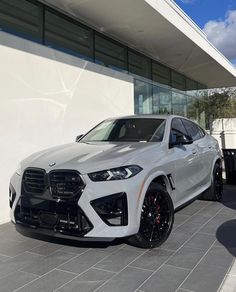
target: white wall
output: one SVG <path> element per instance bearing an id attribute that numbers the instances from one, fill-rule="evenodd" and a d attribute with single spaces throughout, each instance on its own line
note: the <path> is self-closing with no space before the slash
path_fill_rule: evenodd
<path id="1" fill-rule="evenodd" d="M 74 57 L 63 53 L 5 33 L 0 31 L 0 135 L 0 224 L 9 220 L 8 195 L 8 186 L 10 177 L 15 170 L 19 161 L 31 153 L 48 147 L 73 141 L 78 134 L 84 133 L 90 128 L 107 117 L 130 114 L 134 113 L 133 77 Z"/>
<path id="2" fill-rule="evenodd" d="M 228 149 L 236 149 L 236 118 L 232 118 L 228 119 L 217 119 L 213 121 L 212 128 L 212 136 L 216 138 L 217 139 L 221 149 L 223 148 Z"/>

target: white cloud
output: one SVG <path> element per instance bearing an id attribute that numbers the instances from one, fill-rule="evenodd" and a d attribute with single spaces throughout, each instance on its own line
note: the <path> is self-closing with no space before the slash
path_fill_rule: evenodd
<path id="1" fill-rule="evenodd" d="M 196 1 L 194 0 L 179 0 L 183 3 L 187 4 L 191 4 Z"/>
<path id="2" fill-rule="evenodd" d="M 231 60 L 235 60 L 236 58 L 236 10 L 230 10 L 226 15 L 224 20 L 211 20 L 205 24 L 203 30 L 206 34 L 210 42 L 212 42 L 214 46 L 220 50 L 227 58 Z"/>

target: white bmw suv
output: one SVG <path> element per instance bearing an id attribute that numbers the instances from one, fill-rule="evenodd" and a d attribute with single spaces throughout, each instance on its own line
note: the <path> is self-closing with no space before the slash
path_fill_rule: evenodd
<path id="1" fill-rule="evenodd" d="M 185 205 L 200 196 L 206 199 L 220 201 L 222 194 L 222 179 L 221 156 L 217 141 L 209 135 L 195 123 L 185 118 L 177 116 L 165 116 L 142 115 L 108 119 L 102 122 L 86 134 L 77 138 L 76 142 L 48 149 L 32 155 L 21 162 L 16 172 L 11 179 L 10 186 L 9 199 L 11 210 L 11 219 L 16 225 L 50 235 L 81 240 L 110 240 L 123 237 L 128 238 L 129 242 L 139 247 L 150 248 L 160 246 L 168 237 L 172 228 L 175 210 Z"/>

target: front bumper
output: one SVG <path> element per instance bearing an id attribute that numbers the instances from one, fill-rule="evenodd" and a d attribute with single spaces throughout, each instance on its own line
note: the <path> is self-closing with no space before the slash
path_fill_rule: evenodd
<path id="1" fill-rule="evenodd" d="M 87 175 L 82 175 L 86 185 L 78 199 L 74 200 L 59 201 L 55 198 L 49 198 L 48 193 L 46 198 L 41 198 L 37 195 L 26 195 L 22 187 L 22 177 L 14 173 L 10 183 L 10 190 L 11 220 L 18 225 L 30 228 L 39 233 L 61 237 L 82 239 L 89 240 L 89 239 L 102 240 L 128 236 L 137 233 L 139 228 L 139 217 L 142 180 L 140 174 L 130 179 L 123 181 L 97 182 L 92 182 Z M 92 205 L 92 203 L 104 198 L 108 197 L 115 194 L 125 194 L 127 207 L 127 221 L 123 221 L 121 225 L 113 226 L 102 217 Z"/>

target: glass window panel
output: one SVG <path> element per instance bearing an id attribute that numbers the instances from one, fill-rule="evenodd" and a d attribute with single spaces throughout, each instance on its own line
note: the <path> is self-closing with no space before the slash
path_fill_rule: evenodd
<path id="1" fill-rule="evenodd" d="M 96 34 L 95 37 L 95 58 L 96 62 L 109 67 L 122 69 L 124 70 L 128 69 L 126 67 L 126 47 L 118 44 L 119 43 L 113 42 L 113 41 Z"/>
<path id="2" fill-rule="evenodd" d="M 131 51 L 130 50 L 128 54 L 129 72 L 131 73 L 148 78 L 150 78 L 151 74 L 150 73 L 150 59 L 146 57 L 142 56 Z"/>
<path id="3" fill-rule="evenodd" d="M 173 103 L 172 107 L 172 111 L 174 115 L 185 116 L 186 116 L 186 111 L 187 113 L 186 109 L 186 105 L 174 105 Z"/>
<path id="4" fill-rule="evenodd" d="M 160 101 L 160 105 L 159 112 L 161 114 L 171 114 L 172 110 L 171 99 L 171 90 L 166 88 L 158 87 L 158 93 Z"/>
<path id="5" fill-rule="evenodd" d="M 135 113 L 138 114 L 152 114 L 152 85 L 143 81 L 135 80 L 134 86 L 135 106 Z"/>
<path id="6" fill-rule="evenodd" d="M 185 80 L 185 76 L 175 71 L 172 71 L 172 87 L 177 89 L 184 90 L 186 89 Z"/>
<path id="7" fill-rule="evenodd" d="M 176 143 L 177 141 L 177 136 L 180 134 L 184 134 L 182 135 L 188 136 L 188 134 L 184 126 L 183 125 L 182 120 L 178 118 L 174 118 L 172 121 L 171 125 L 170 138 L 170 144 Z"/>
<path id="8" fill-rule="evenodd" d="M 187 117 L 192 120 L 196 122 L 204 128 L 206 128 L 206 123 L 204 106 L 201 105 L 201 99 L 195 97 L 189 96 L 187 98 Z"/>
<path id="9" fill-rule="evenodd" d="M 172 103 L 175 104 L 183 104 L 183 105 L 187 103 L 186 94 L 184 92 L 178 91 L 173 90 L 172 93 Z"/>
<path id="10" fill-rule="evenodd" d="M 14 31 L 19 34 L 26 37 L 32 38 L 36 40 L 42 40 L 42 27 L 40 23 L 41 17 L 41 7 L 38 5 L 24 0 L 18 1 L 20 0 L 0 0 L 0 27 Z"/>
<path id="11" fill-rule="evenodd" d="M 198 89 L 207 89 L 207 86 L 203 84 L 199 83 L 198 84 Z"/>
<path id="12" fill-rule="evenodd" d="M 158 86 L 153 86 L 153 114 L 159 114 L 160 108 L 160 98 L 159 91 L 160 91 Z"/>
<path id="13" fill-rule="evenodd" d="M 202 138 L 202 130 L 195 124 L 190 121 L 184 119 L 182 120 L 185 127 L 188 133 L 188 134 L 193 140 L 194 141 L 199 139 Z"/>
<path id="14" fill-rule="evenodd" d="M 188 91 L 197 90 L 198 88 L 198 83 L 195 81 L 188 78 L 186 78 L 186 90 Z"/>
<path id="15" fill-rule="evenodd" d="M 185 93 L 184 93 L 180 91 L 173 91 L 172 94 L 172 108 L 173 114 L 184 116 L 188 115 L 187 114 L 187 99 Z"/>
<path id="16" fill-rule="evenodd" d="M 171 70 L 163 65 L 153 62 L 152 65 L 152 79 L 157 82 L 162 84 L 169 85 L 171 84 Z"/>
<path id="17" fill-rule="evenodd" d="M 82 57 L 87 57 L 92 58 L 92 31 L 88 28 L 81 26 L 72 20 L 71 21 L 56 14 L 50 11 L 46 10 L 45 13 L 45 44 L 48 45 L 55 46 L 59 48 L 64 48 L 69 50 Z"/>
<path id="18" fill-rule="evenodd" d="M 184 126 L 181 119 L 179 118 L 174 118 L 172 121 L 171 125 L 171 129 L 177 132 L 177 133 L 181 133 L 185 135 L 189 135 L 188 134 L 185 127 Z"/>

